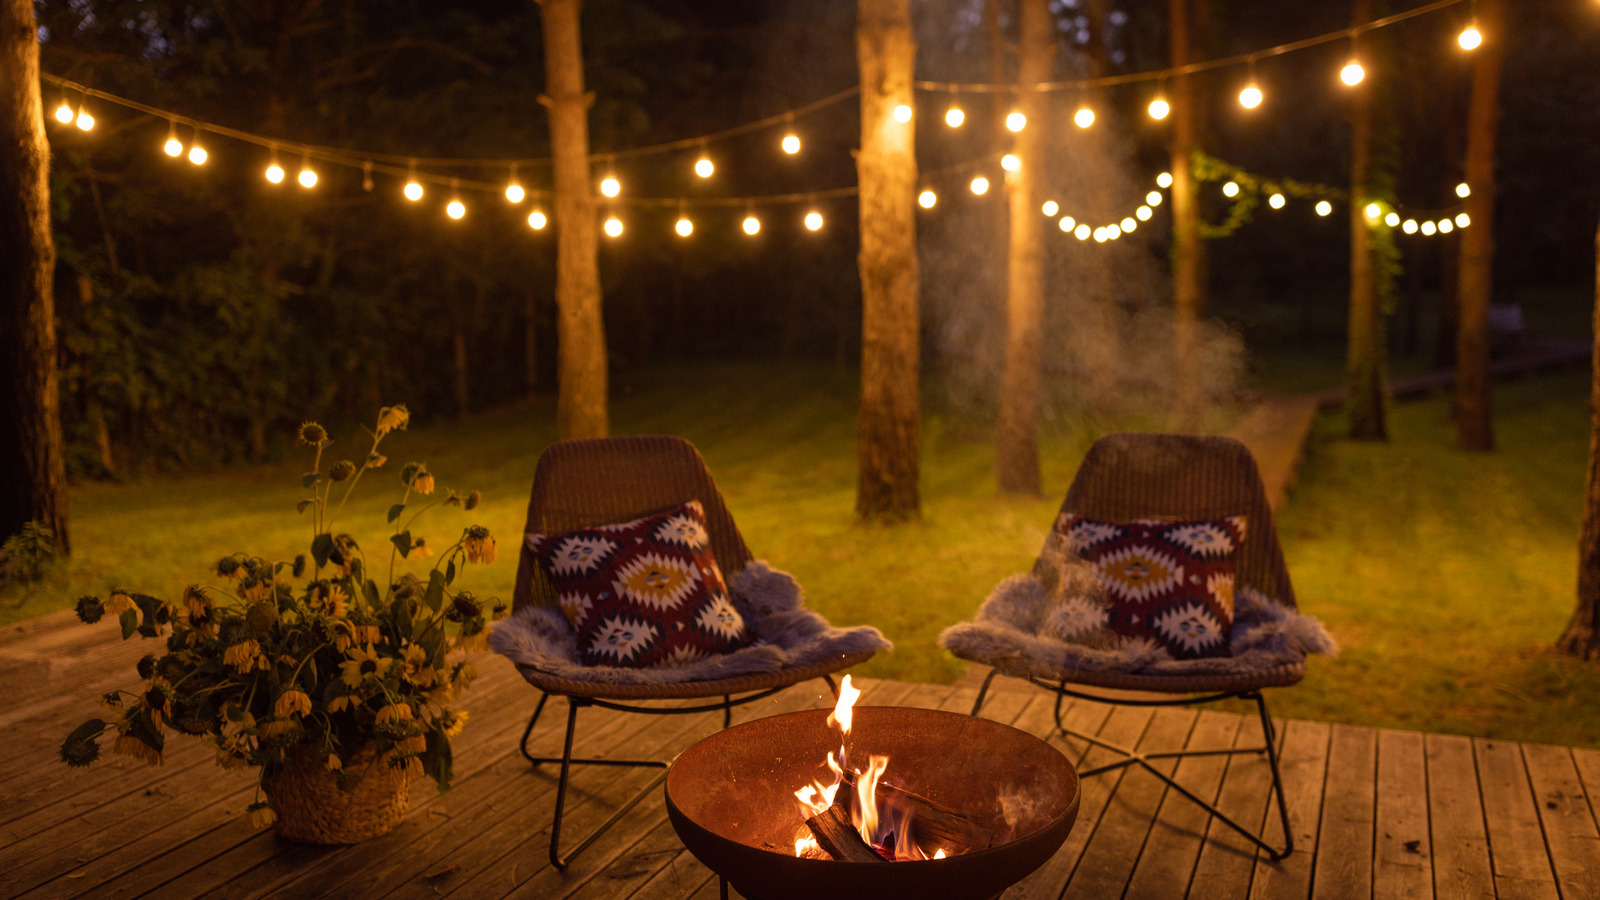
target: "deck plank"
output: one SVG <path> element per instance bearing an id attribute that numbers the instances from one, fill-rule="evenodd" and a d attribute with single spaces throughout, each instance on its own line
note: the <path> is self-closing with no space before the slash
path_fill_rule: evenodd
<path id="1" fill-rule="evenodd" d="M 1600 833 L 1572 753 L 1568 748 L 1524 743 L 1523 754 L 1561 896 L 1565 900 L 1600 900 Z"/>
<path id="2" fill-rule="evenodd" d="M 1429 797 L 1429 816 L 1431 843 L 1434 848 L 1434 893 L 1437 900 L 1492 900 L 1496 895 L 1476 762 L 1471 739 L 1457 736 L 1430 734 L 1424 737 Z"/>
<path id="3" fill-rule="evenodd" d="M 1554 900 L 1559 897 L 1552 866 L 1546 851 L 1544 834 L 1530 785 L 1520 746 L 1513 742 L 1473 739 L 1473 749 L 1477 764 L 1497 896 L 1501 898 L 1533 898 Z"/>
<path id="4" fill-rule="evenodd" d="M 1333 725 L 1331 732 L 1326 782 L 1312 884 L 1312 900 L 1353 900 L 1371 896 L 1374 886 L 1373 843 L 1377 796 L 1378 735 L 1374 729 L 1347 725 Z"/>
<path id="5" fill-rule="evenodd" d="M 1303 898 L 1309 893 L 1318 837 L 1317 831 L 1325 785 L 1331 729 L 1327 723 L 1293 720 L 1287 725 L 1280 763 L 1295 846 L 1293 852 L 1283 860 L 1273 861 L 1264 854 L 1258 855 L 1250 896 L 1264 900 L 1276 898 Z M 1269 815 L 1264 832 L 1268 841 L 1276 845 L 1283 837 L 1280 816 Z"/>
<path id="6" fill-rule="evenodd" d="M 1423 734 L 1380 729 L 1378 733 L 1377 799 L 1373 869 L 1373 900 L 1425 900 L 1434 896 L 1433 852 L 1429 829 L 1427 770 Z"/>
<path id="7" fill-rule="evenodd" d="M 1186 891 L 1193 875 L 1211 816 L 1208 811 L 1177 792 L 1168 790 L 1125 892 L 1125 900 L 1163 900 L 1180 895 Z M 1174 778 L 1208 802 L 1215 803 L 1228 765 L 1229 755 L 1186 757 L 1179 762 Z M 1200 712 L 1186 750 L 1232 747 L 1242 729 L 1254 722 L 1241 716 L 1208 710 Z"/>
<path id="8" fill-rule="evenodd" d="M 1192 900 L 1226 900 L 1248 897 L 1255 871 L 1256 846 L 1213 817 L 1207 826 L 1206 836 L 1187 895 Z M 1236 754 L 1230 758 L 1217 805 L 1224 814 L 1259 834 L 1268 812 L 1275 810 L 1270 763 L 1264 754 Z M 1236 738 L 1235 747 L 1261 746 L 1263 738 L 1259 726 L 1242 725 Z M 1280 753 L 1285 732 L 1285 721 L 1273 720 Z"/>

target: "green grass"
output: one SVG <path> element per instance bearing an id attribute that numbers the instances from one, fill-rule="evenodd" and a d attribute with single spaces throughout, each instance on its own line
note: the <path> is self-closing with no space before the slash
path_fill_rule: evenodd
<path id="1" fill-rule="evenodd" d="M 1388 445 L 1342 441 L 1336 416 L 1321 421 L 1280 529 L 1303 609 L 1323 619 L 1345 647 L 1338 659 L 1315 659 L 1302 686 L 1273 693 L 1274 712 L 1290 716 L 1600 747 L 1600 668 L 1555 656 L 1548 649 L 1573 609 L 1583 466 L 1587 447 L 1586 376 L 1561 375 L 1513 383 L 1497 393 L 1498 452 L 1479 456 L 1454 451 L 1443 398 L 1394 407 Z M 948 683 L 964 666 L 933 646 L 939 629 L 969 617 L 997 580 L 1029 567 L 1083 451 L 1106 424 L 1051 423 L 1042 436 L 1045 498 L 1034 501 L 995 497 L 991 445 L 972 424 L 931 411 L 923 430 L 923 518 L 901 528 L 869 527 L 854 522 L 856 386 L 852 377 L 821 367 L 698 366 L 618 377 L 612 416 L 616 433 L 679 432 L 701 448 L 754 554 L 797 575 L 811 605 L 837 624 L 875 624 L 898 645 L 865 667 L 864 675 Z M 311 526 L 294 513 L 300 463 L 116 484 L 83 485 L 72 491 L 74 556 L 28 595 L 0 595 L 0 622 L 67 607 L 77 595 L 123 585 L 174 594 L 222 553 L 239 550 L 284 557 L 305 550 Z M 391 462 L 371 484 L 364 481 L 341 520 L 368 549 L 384 546 L 383 512 L 396 496 L 398 466 L 411 459 L 427 460 L 443 486 L 483 490 L 485 501 L 478 511 L 434 510 L 415 531 L 442 546 L 470 520 L 489 526 L 500 540 L 500 562 L 468 573 L 470 588 L 509 597 L 528 487 L 538 453 L 555 436 L 551 403 L 504 408 L 460 424 L 440 422 L 399 434 L 386 446 Z M 327 422 L 342 451 L 357 444 L 355 426 Z"/>

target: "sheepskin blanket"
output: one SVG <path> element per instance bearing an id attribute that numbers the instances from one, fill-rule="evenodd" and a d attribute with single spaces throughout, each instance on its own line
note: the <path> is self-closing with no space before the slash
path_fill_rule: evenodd
<path id="1" fill-rule="evenodd" d="M 1321 622 L 1249 588 L 1241 586 L 1235 596 L 1235 618 L 1230 637 L 1231 656 L 1178 661 L 1151 641 L 1126 641 L 1110 647 L 1092 647 L 1052 637 L 1050 617 L 1058 603 L 1038 580 L 1027 574 L 1013 576 L 999 583 L 981 606 L 975 620 L 951 626 L 940 633 L 939 645 L 960 658 L 989 665 L 1009 676 L 1053 679 L 1060 670 L 1082 669 L 1156 675 L 1246 674 L 1267 671 L 1286 663 L 1295 663 L 1310 653 L 1337 655 L 1337 645 Z"/>
<path id="2" fill-rule="evenodd" d="M 524 608 L 494 626 L 488 640 L 494 650 L 510 659 L 520 669 L 576 681 L 622 684 L 658 684 L 722 679 L 802 667 L 828 659 L 870 650 L 892 650 L 892 644 L 875 627 L 834 628 L 818 613 L 803 607 L 803 591 L 790 574 L 770 568 L 764 561 L 753 561 L 730 581 L 730 595 L 755 643 L 750 646 L 679 666 L 643 668 L 583 665 L 579 660 L 575 633 L 560 609 L 540 606 Z"/>

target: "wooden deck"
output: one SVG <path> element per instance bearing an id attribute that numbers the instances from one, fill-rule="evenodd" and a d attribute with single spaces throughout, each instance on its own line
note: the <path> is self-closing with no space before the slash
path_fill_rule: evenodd
<path id="1" fill-rule="evenodd" d="M 111 756 L 87 770 L 68 770 L 55 759 L 55 749 L 69 728 L 93 714 L 99 693 L 133 683 L 132 664 L 147 648 L 118 640 L 114 625 L 82 626 L 58 614 L 0 630 L 0 727 L 8 737 L 0 756 L 0 894 L 7 897 L 452 897 L 715 898 L 717 882 L 676 840 L 657 793 L 561 873 L 545 862 L 555 777 L 531 770 L 513 748 L 536 694 L 501 659 L 485 656 L 469 699 L 472 718 L 456 746 L 457 784 L 442 797 L 426 781 L 414 788 L 412 814 L 390 834 L 349 849 L 297 846 L 251 828 L 240 812 L 253 797 L 253 772 L 221 772 L 197 741 L 174 740 L 159 769 Z M 1283 863 L 1270 862 L 1142 771 L 1087 780 L 1077 827 L 1053 861 L 1007 893 L 1006 898 L 1353 898 L 1600 898 L 1600 752 L 1291 720 L 1279 729 L 1297 851 Z M 1148 711 L 1079 702 L 1067 711 L 1076 727 L 1150 750 L 1260 740 L 1252 720 L 1220 712 Z M 591 710 L 580 717 L 580 752 L 670 756 L 717 727 L 714 715 L 651 718 Z M 1185 759 L 1179 777 L 1241 819 L 1262 822 L 1269 774 L 1264 758 L 1253 755 Z M 569 806 L 569 835 L 598 821 L 650 773 L 583 771 Z M 962 688 L 869 680 L 863 703 L 967 710 L 973 692 Z M 984 713 L 1042 736 L 1049 729 L 1050 705 L 1032 688 L 994 694 Z M 821 705 L 820 682 L 741 709 L 740 719 Z M 1105 751 L 1057 741 L 1074 760 L 1093 766 Z M 560 751 L 554 721 L 535 737 L 543 752 Z"/>

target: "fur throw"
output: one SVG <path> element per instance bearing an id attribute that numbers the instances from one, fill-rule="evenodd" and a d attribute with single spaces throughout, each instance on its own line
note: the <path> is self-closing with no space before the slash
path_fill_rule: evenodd
<path id="1" fill-rule="evenodd" d="M 754 641 L 753 645 L 679 666 L 643 668 L 583 665 L 579 660 L 575 633 L 560 608 L 527 606 L 494 627 L 489 637 L 489 645 L 521 669 L 576 681 L 622 684 L 658 684 L 722 679 L 806 666 L 829 658 L 872 650 L 892 650 L 892 644 L 874 627 L 834 628 L 820 615 L 803 607 L 803 592 L 793 577 L 760 561 L 752 561 L 730 581 L 730 595 Z"/>
<path id="2" fill-rule="evenodd" d="M 1015 575 L 998 584 L 980 608 L 974 621 L 957 624 L 941 632 L 939 645 L 962 659 L 988 664 L 1006 675 L 1052 679 L 1062 670 L 1083 669 L 1157 675 L 1243 674 L 1267 671 L 1283 664 L 1297 662 L 1310 653 L 1337 655 L 1337 645 L 1319 620 L 1298 612 L 1247 587 L 1240 587 L 1235 596 L 1235 617 L 1230 640 L 1231 656 L 1178 661 L 1150 641 L 1129 641 L 1107 649 L 1069 643 L 1050 635 L 1049 618 L 1057 602 L 1032 575 Z"/>

